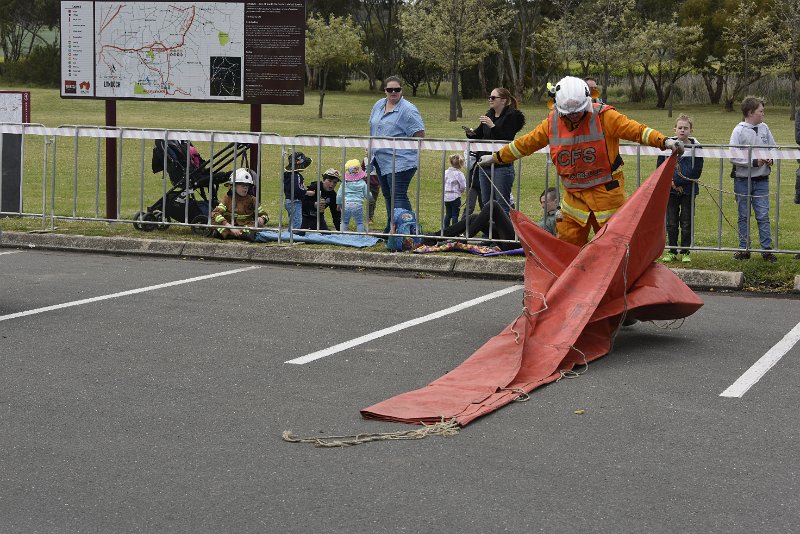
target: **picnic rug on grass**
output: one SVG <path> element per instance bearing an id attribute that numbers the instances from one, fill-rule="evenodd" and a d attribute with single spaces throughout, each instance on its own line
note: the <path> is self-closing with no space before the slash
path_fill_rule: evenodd
<path id="1" fill-rule="evenodd" d="M 382 240 L 379 238 L 366 235 L 342 234 L 324 234 L 316 232 L 294 232 L 292 237 L 289 231 L 278 232 L 273 230 L 261 230 L 256 235 L 256 241 L 261 242 L 271 242 L 280 240 L 289 242 L 290 238 L 297 242 L 346 246 L 361 248 L 372 247 Z"/>

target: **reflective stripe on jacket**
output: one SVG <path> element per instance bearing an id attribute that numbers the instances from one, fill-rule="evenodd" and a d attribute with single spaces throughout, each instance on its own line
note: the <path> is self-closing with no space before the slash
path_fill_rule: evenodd
<path id="1" fill-rule="evenodd" d="M 225 195 L 220 200 L 218 205 L 212 212 L 212 219 L 215 224 L 221 225 L 227 222 L 237 226 L 247 226 L 255 223 L 256 216 L 267 216 L 266 212 L 261 206 L 257 206 L 256 198 L 251 195 L 244 197 L 237 195 L 236 202 L 236 214 L 232 214 L 233 201 L 231 196 Z"/>
<path id="2" fill-rule="evenodd" d="M 562 214 L 567 215 L 585 226 L 587 224 L 592 213 L 594 213 L 596 219 L 599 225 L 604 225 L 616 211 L 618 211 L 619 207 L 607 210 L 593 211 L 587 211 L 576 207 L 570 204 L 570 195 L 565 195 L 562 199 L 561 206 Z"/>

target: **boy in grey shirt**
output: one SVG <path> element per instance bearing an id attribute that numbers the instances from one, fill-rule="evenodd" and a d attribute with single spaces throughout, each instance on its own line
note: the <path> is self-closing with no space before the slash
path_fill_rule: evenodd
<path id="1" fill-rule="evenodd" d="M 734 254 L 734 259 L 745 260 L 750 258 L 749 219 L 751 205 L 757 222 L 762 253 L 763 260 L 773 263 L 778 260 L 772 252 L 772 241 L 769 214 L 769 176 L 774 159 L 763 159 L 763 154 L 757 155 L 754 152 L 753 159 L 748 159 L 747 153 L 741 158 L 732 158 L 734 184 L 738 213 L 739 251 Z M 754 151 L 759 149 L 759 145 L 766 146 L 775 145 L 775 140 L 767 124 L 763 122 L 764 116 L 764 100 L 759 97 L 746 96 L 741 104 L 743 120 L 733 129 L 730 140 L 731 145 L 752 146 Z"/>

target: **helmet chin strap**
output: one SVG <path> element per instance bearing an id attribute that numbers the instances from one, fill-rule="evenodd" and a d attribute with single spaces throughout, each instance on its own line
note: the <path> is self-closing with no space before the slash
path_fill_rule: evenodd
<path id="1" fill-rule="evenodd" d="M 587 113 L 586 111 L 583 111 L 578 119 L 574 121 L 573 120 L 569 118 L 569 114 L 562 115 L 562 119 L 563 117 L 570 125 L 573 129 L 583 120 Z"/>

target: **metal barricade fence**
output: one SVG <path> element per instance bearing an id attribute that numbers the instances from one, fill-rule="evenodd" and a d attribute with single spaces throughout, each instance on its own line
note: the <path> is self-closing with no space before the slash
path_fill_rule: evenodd
<path id="1" fill-rule="evenodd" d="M 407 139 L 306 134 L 291 136 L 268 133 L 122 128 L 72 125 L 49 128 L 39 124 L 0 124 L 0 132 L 22 135 L 19 157 L 21 162 L 20 198 L 19 209 L 0 211 L 2 215 L 41 219 L 44 226 L 63 220 L 133 223 L 137 229 L 165 230 L 170 226 L 192 228 L 205 235 L 220 227 L 208 218 L 216 202 L 211 193 L 202 198 L 202 219 L 190 217 L 190 204 L 181 204 L 183 215 L 171 216 L 167 209 L 173 187 L 188 196 L 196 194 L 189 176 L 190 163 L 188 150 L 183 165 L 187 172 L 178 186 L 170 178 L 164 153 L 163 170 L 155 173 L 147 167 L 148 157 L 157 142 L 190 142 L 210 161 L 209 168 L 216 169 L 215 155 L 221 146 L 235 146 L 225 175 L 244 164 L 240 146 L 258 146 L 259 157 L 245 163 L 256 172 L 255 192 L 272 219 L 265 225 L 278 233 L 278 239 L 292 241 L 295 234 L 289 231 L 283 184 L 283 174 L 288 153 L 303 151 L 312 156 L 313 164 L 303 172 L 307 184 L 317 183 L 315 201 L 319 203 L 323 171 L 329 167 L 338 168 L 343 178 L 339 187 L 347 189 L 343 166 L 350 159 L 364 160 L 366 155 L 379 148 L 392 151 L 392 169 L 384 175 L 381 194 L 388 192 L 392 197 L 377 204 L 374 221 L 365 222 L 365 233 L 385 238 L 390 215 L 381 206 L 396 206 L 394 156 L 399 149 L 416 150 L 417 159 L 408 201 L 427 234 L 441 234 L 444 212 L 444 177 L 449 155 L 497 151 L 504 143 L 457 139 L 411 138 Z M 775 252 L 800 253 L 800 207 L 793 209 L 794 187 L 794 171 L 800 152 L 797 147 L 738 147 L 704 144 L 693 153 L 706 161 L 699 183 L 701 191 L 693 208 L 691 250 L 735 251 L 739 248 L 737 213 L 733 184 L 729 174 L 732 157 L 775 160 L 769 180 L 773 247 Z M 536 221 L 544 216 L 538 199 L 544 190 L 558 185 L 547 148 L 514 164 L 513 192 L 515 207 Z M 626 160 L 625 173 L 629 195 L 654 169 L 657 155 L 668 154 L 652 147 L 624 143 L 619 151 Z M 102 157 L 106 157 L 103 139 L 117 139 L 117 172 L 112 184 L 116 190 L 116 214 L 112 217 L 103 216 L 102 196 L 108 186 Z M 306 231 L 358 233 L 348 229 L 324 229 L 324 215 L 318 211 Z M 464 241 L 496 240 L 491 225 L 487 235 Z M 503 205 L 495 187 L 488 196 Z M 491 167 L 485 170 L 490 184 L 496 169 Z M 0 184 L 7 177 L 0 160 Z M 290 188 L 288 199 L 296 201 L 294 187 Z M 473 233 L 466 218 L 466 233 Z"/>

